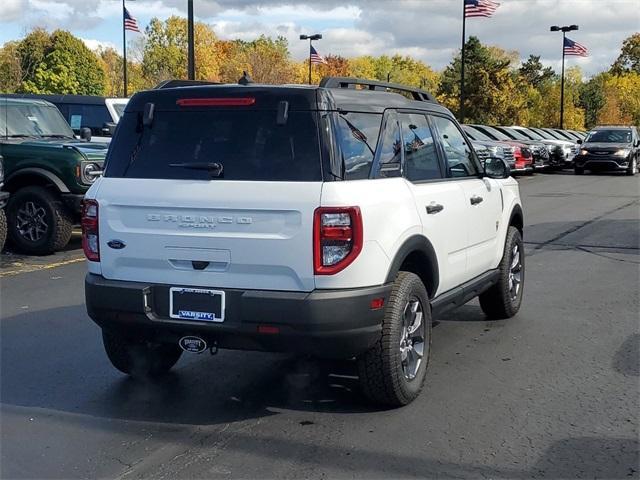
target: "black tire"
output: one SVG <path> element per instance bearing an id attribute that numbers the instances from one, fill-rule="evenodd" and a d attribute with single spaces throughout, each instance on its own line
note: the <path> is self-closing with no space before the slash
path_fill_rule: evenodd
<path id="1" fill-rule="evenodd" d="M 637 160 L 635 157 L 631 162 L 627 171 L 626 172 L 627 175 L 630 176 L 634 176 L 637 172 L 638 169 Z"/>
<path id="2" fill-rule="evenodd" d="M 115 333 L 103 330 L 102 334 L 104 347 L 108 357 L 114 367 L 124 373 L 138 378 L 153 377 L 159 376 L 168 372 L 180 358 L 182 351 L 177 344 L 163 344 L 153 343 L 142 340 L 129 339 Z"/>
<path id="3" fill-rule="evenodd" d="M 20 189 L 10 197 L 7 209 L 8 231 L 9 237 L 17 250 L 27 254 L 44 255 L 52 253 L 65 247 L 71 238 L 73 223 L 71 215 L 58 197 L 45 188 L 37 186 L 33 186 Z M 38 218 L 39 225 L 28 230 L 24 228 L 24 219 L 31 215 L 31 218 Z"/>
<path id="4" fill-rule="evenodd" d="M 0 209 L 0 250 L 1 252 L 4 248 L 5 243 L 7 235 L 7 221 L 4 209 Z"/>
<path id="5" fill-rule="evenodd" d="M 370 401 L 383 405 L 396 407 L 406 405 L 415 399 L 423 388 L 431 350 L 431 314 L 428 294 L 424 285 L 418 276 L 412 273 L 401 271 L 397 276 L 385 308 L 381 337 L 372 348 L 357 358 L 360 381 L 363 392 Z M 401 350 L 403 340 L 411 336 L 405 326 L 405 320 L 409 320 L 410 315 L 405 316 L 406 309 L 414 305 L 418 301 L 422 311 L 422 328 L 416 329 L 407 350 L 407 361 L 403 361 Z M 420 359 L 408 373 L 410 359 Z M 416 356 L 420 349 L 419 335 L 422 335 L 422 357 Z"/>
<path id="6" fill-rule="evenodd" d="M 574 174 L 577 175 L 583 175 L 584 173 L 584 168 L 576 167 L 574 167 Z"/>
<path id="7" fill-rule="evenodd" d="M 503 256 L 499 266 L 500 276 L 498 282 L 485 292 L 479 296 L 480 305 L 484 313 L 491 319 L 504 319 L 513 317 L 519 310 L 522 301 L 523 295 L 525 275 L 525 264 L 524 247 L 521 234 L 517 228 L 510 226 L 508 230 L 505 245 Z M 514 256 L 516 247 L 519 257 L 517 269 L 515 266 Z M 518 287 L 516 288 L 515 278 L 519 278 Z M 509 278 L 514 272 L 514 279 Z M 512 286 L 512 284 L 515 289 L 515 296 Z"/>

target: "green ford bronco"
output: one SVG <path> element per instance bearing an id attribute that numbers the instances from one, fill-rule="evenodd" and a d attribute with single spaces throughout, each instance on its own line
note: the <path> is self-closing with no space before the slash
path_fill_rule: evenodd
<path id="1" fill-rule="evenodd" d="M 49 254 L 66 246 L 71 236 L 73 225 L 79 223 L 82 200 L 86 191 L 101 174 L 108 145 L 77 140 L 68 124 L 54 105 L 42 100 L 8 98 L 0 96 L 0 155 L 3 159 L 5 176 L 3 190 L 10 193 L 6 212 L 9 238 L 15 249 L 25 253 L 40 255 Z"/>

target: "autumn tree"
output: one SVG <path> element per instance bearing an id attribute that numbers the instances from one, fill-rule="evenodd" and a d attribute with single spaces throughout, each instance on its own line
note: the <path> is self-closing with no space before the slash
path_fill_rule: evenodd
<path id="1" fill-rule="evenodd" d="M 640 33 L 636 33 L 624 40 L 620 54 L 611 67 L 611 73 L 618 75 L 631 72 L 640 73 Z"/>
<path id="2" fill-rule="evenodd" d="M 376 74 L 376 68 L 375 61 L 374 57 L 370 56 L 359 56 L 348 60 L 349 67 L 349 71 L 350 75 L 358 78 L 373 79 L 377 79 Z"/>
<path id="3" fill-rule="evenodd" d="M 19 42 L 11 41 L 5 43 L 0 49 L 0 92 L 5 93 L 12 93 L 18 91 L 22 83 L 23 77 L 23 73 L 18 52 Z"/>
<path id="4" fill-rule="evenodd" d="M 109 47 L 107 48 L 99 48 L 97 52 L 100 57 L 105 74 L 106 83 L 105 92 L 107 96 L 120 97 L 124 96 L 123 70 L 123 58 L 117 51 Z M 153 87 L 153 84 L 143 76 L 141 63 L 128 59 L 127 64 L 127 73 L 128 93 L 134 93 L 140 90 Z"/>
<path id="5" fill-rule="evenodd" d="M 162 21 L 154 17 L 145 29 L 146 37 L 143 47 L 142 70 L 145 78 L 153 84 L 169 79 L 187 78 L 187 22 L 185 18 L 174 16 Z M 209 25 L 197 21 L 194 26 L 195 66 L 195 79 L 217 81 L 219 77 L 220 57 L 218 50 L 218 39 Z"/>
<path id="6" fill-rule="evenodd" d="M 295 63 L 290 60 L 290 55 L 286 38 L 280 36 L 275 39 L 262 35 L 255 40 L 249 42 L 240 40 L 232 41 L 228 47 L 228 55 L 221 69 L 221 81 L 235 83 L 242 75 L 244 71 L 248 72 L 254 81 L 258 83 L 274 84 L 295 83 L 299 79 L 300 69 Z"/>

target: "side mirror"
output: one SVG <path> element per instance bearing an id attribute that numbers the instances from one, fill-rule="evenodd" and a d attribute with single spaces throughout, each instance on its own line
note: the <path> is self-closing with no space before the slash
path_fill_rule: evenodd
<path id="1" fill-rule="evenodd" d="M 635 146 L 637 147 L 640 146 L 640 139 L 637 139 L 635 142 Z"/>
<path id="2" fill-rule="evenodd" d="M 492 157 L 487 158 L 484 164 L 484 173 L 486 177 L 497 179 L 502 179 L 510 177 L 510 169 L 509 165 L 505 162 L 503 158 L 491 156 Z"/>
<path id="3" fill-rule="evenodd" d="M 116 123 L 112 122 L 105 122 L 102 128 L 102 133 L 106 136 L 113 136 L 116 127 Z"/>
<path id="4" fill-rule="evenodd" d="M 583 140 L 582 139 L 578 139 L 577 141 L 577 145 L 578 143 L 579 145 L 583 143 Z"/>
<path id="5" fill-rule="evenodd" d="M 80 138 L 88 142 L 91 140 L 91 135 L 92 137 L 91 130 L 91 129 L 87 127 L 84 127 L 80 129 Z"/>

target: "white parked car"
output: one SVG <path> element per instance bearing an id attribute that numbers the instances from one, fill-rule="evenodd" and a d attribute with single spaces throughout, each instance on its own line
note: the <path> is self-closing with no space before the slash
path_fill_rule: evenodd
<path id="1" fill-rule="evenodd" d="M 357 359 L 363 391 L 373 402 L 402 406 L 417 397 L 423 385 L 430 354 L 432 318 L 479 295 L 482 309 L 491 319 L 515 316 L 522 302 L 524 279 L 523 214 L 517 185 L 503 159 L 488 157 L 483 168 L 466 136 L 450 113 L 423 90 L 356 79 L 329 78 L 316 87 L 225 85 L 155 89 L 133 95 L 111 146 L 104 174 L 86 194 L 83 219 L 83 245 L 87 256 L 86 299 L 88 313 L 102 328 L 105 349 L 114 366 L 129 375 L 159 375 L 175 365 L 182 352 L 222 348 L 296 352 L 324 357 Z M 358 84 L 366 89 L 345 88 Z"/>

